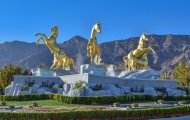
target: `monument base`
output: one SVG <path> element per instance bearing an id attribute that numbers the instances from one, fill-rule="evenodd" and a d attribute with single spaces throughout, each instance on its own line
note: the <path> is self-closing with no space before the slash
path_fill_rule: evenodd
<path id="1" fill-rule="evenodd" d="M 36 68 L 31 70 L 32 74 L 32 75 L 36 76 L 47 77 L 54 77 L 66 75 L 74 74 L 74 73 L 68 70 L 54 70 L 48 69 Z"/>
<path id="2" fill-rule="evenodd" d="M 93 65 L 82 65 L 81 68 L 80 74 L 76 74 L 59 76 L 54 77 L 42 76 L 14 76 L 14 82 L 9 86 L 5 90 L 5 94 L 8 95 L 31 94 L 47 94 L 54 93 L 63 95 L 68 96 L 117 96 L 133 94 L 141 94 L 158 95 L 162 95 L 166 93 L 160 90 L 165 90 L 169 96 L 178 96 L 185 95 L 185 92 L 181 91 L 182 90 L 177 90 L 177 82 L 174 80 L 162 80 L 155 78 L 159 73 L 152 70 L 134 71 L 125 71 L 121 73 L 115 74 L 115 76 L 109 76 L 112 75 L 107 73 L 111 70 L 107 71 L 104 67 Z M 78 88 L 76 87 L 81 86 Z"/>

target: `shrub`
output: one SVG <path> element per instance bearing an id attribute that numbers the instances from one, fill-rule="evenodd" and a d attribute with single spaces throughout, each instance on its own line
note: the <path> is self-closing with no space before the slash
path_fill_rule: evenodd
<path id="1" fill-rule="evenodd" d="M 162 93 L 162 95 L 163 95 L 167 96 L 168 94 L 165 87 L 156 87 L 154 88 L 156 92 L 157 91 L 158 91 Z"/>
<path id="2" fill-rule="evenodd" d="M 120 107 L 120 103 L 118 102 L 112 104 L 114 105 L 112 106 L 116 107 Z"/>
<path id="3" fill-rule="evenodd" d="M 31 88 L 35 82 L 33 81 L 35 80 L 31 81 L 29 77 L 27 81 L 25 78 L 25 84 L 21 87 L 21 91 L 28 91 L 30 86 Z"/>
<path id="4" fill-rule="evenodd" d="M 131 106 L 132 108 L 136 108 L 140 106 L 138 103 L 132 103 Z"/>
<path id="5" fill-rule="evenodd" d="M 10 110 L 11 109 L 14 109 L 16 107 L 13 105 L 9 105 Z"/>
<path id="6" fill-rule="evenodd" d="M 74 89 L 80 90 L 84 90 L 86 87 L 84 85 L 85 82 L 83 81 L 78 81 L 80 82 L 76 82 L 75 85 Z"/>
<path id="7" fill-rule="evenodd" d="M 24 85 L 21 87 L 21 91 L 28 91 L 29 90 L 29 86 L 28 85 Z"/>
<path id="8" fill-rule="evenodd" d="M 42 82 L 40 87 L 46 87 L 51 89 L 55 83 L 56 82 L 50 82 L 50 84 L 48 79 L 46 82 Z"/>
<path id="9" fill-rule="evenodd" d="M 29 87 L 33 86 L 34 82 L 35 84 L 34 79 L 32 82 L 29 77 L 27 82 L 27 80 L 25 80 L 25 85 L 29 86 Z"/>
<path id="10" fill-rule="evenodd" d="M 96 85 L 93 87 L 90 88 L 94 91 L 104 90 L 103 89 L 101 83 L 100 85 Z"/>
<path id="11" fill-rule="evenodd" d="M 38 107 L 38 103 L 37 102 L 33 102 L 33 106 L 36 107 Z"/>
<path id="12" fill-rule="evenodd" d="M 162 99 L 156 101 L 158 102 L 156 103 L 160 104 L 164 104 L 164 100 L 160 100 Z"/>
<path id="13" fill-rule="evenodd" d="M 82 87 L 78 88 L 78 90 L 83 90 L 87 87 L 84 86 L 80 86 Z"/>
<path id="14" fill-rule="evenodd" d="M 6 106 L 6 102 L 4 101 L 2 101 L 1 104 L 2 106 Z"/>

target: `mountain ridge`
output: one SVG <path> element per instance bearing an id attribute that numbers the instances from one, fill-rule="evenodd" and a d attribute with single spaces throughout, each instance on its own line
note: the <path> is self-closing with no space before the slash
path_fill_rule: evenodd
<path id="1" fill-rule="evenodd" d="M 171 71 L 178 63 L 178 62 L 182 60 L 186 62 L 190 61 L 190 35 L 172 35 L 174 34 L 160 35 L 152 34 L 147 36 L 150 38 L 146 45 L 148 46 L 151 44 L 158 44 L 159 46 L 153 48 L 157 52 L 156 56 L 151 53 L 148 54 L 149 64 L 152 69 L 161 70 Z M 48 48 L 43 44 L 36 45 L 35 42 L 30 43 L 22 41 L 14 40 L 16 41 L 1 43 L 0 46 L 0 67 L 4 66 L 8 64 L 16 64 L 24 68 L 30 69 L 42 64 L 49 66 L 51 65 L 53 60 L 53 56 L 50 52 Z M 100 44 L 102 52 L 101 55 L 104 62 L 108 64 L 114 64 L 121 68 L 123 64 L 122 58 L 126 55 L 132 50 L 136 49 L 138 43 L 139 37 L 132 37 L 127 39 L 108 41 L 109 42 L 104 42 Z M 85 63 L 89 63 L 90 61 L 86 54 L 87 53 L 86 48 L 88 41 L 89 40 L 85 38 L 77 35 L 70 39 L 59 44 L 63 51 L 71 57 L 74 58 L 76 66 Z"/>

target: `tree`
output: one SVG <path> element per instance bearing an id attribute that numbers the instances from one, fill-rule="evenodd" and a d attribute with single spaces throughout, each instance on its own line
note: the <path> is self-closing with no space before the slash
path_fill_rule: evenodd
<path id="1" fill-rule="evenodd" d="M 5 87 L 9 85 L 14 79 L 14 75 L 26 75 L 30 72 L 26 72 L 28 71 L 26 70 L 23 71 L 19 66 L 11 65 L 12 64 L 8 65 L 0 69 L 0 86 L 1 92 L 4 92 Z"/>
<path id="2" fill-rule="evenodd" d="M 179 85 L 182 86 L 190 86 L 190 63 L 187 64 L 181 61 L 182 62 L 179 62 L 178 66 L 172 71 L 172 75 L 173 79 L 176 79 Z"/>

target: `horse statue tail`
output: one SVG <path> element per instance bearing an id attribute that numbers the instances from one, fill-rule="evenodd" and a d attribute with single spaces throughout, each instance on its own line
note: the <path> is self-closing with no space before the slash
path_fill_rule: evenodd
<path id="1" fill-rule="evenodd" d="M 44 45 L 47 40 L 48 39 L 46 35 L 44 34 L 38 33 L 36 34 L 35 35 L 35 36 L 39 36 L 40 37 L 36 42 L 37 46 L 41 40 L 44 42 Z"/>
<path id="2" fill-rule="evenodd" d="M 45 37 L 43 38 L 48 39 L 46 35 L 44 34 L 38 33 L 34 35 L 36 36 Z"/>

